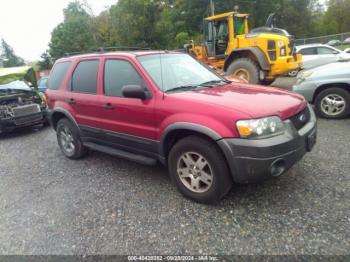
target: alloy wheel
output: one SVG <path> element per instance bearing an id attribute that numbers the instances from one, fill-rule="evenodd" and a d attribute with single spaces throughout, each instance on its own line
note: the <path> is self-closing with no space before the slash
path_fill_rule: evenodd
<path id="1" fill-rule="evenodd" d="M 187 152 L 182 154 L 177 163 L 177 173 L 181 181 L 186 188 L 193 192 L 198 193 L 203 193 L 208 191 L 212 185 L 213 181 L 213 174 L 212 169 L 209 163 L 201 154 L 193 152 Z"/>
<path id="2" fill-rule="evenodd" d="M 337 94 L 328 94 L 328 95 L 324 97 L 321 101 L 321 106 L 320 106 L 323 113 L 329 116 L 335 116 L 339 115 L 343 113 L 346 107 L 346 103 L 345 98 Z"/>
<path id="3" fill-rule="evenodd" d="M 61 131 L 60 132 L 60 138 L 61 144 L 64 150 L 69 154 L 75 153 L 74 152 L 75 148 L 73 135 L 67 127 L 63 127 Z"/>

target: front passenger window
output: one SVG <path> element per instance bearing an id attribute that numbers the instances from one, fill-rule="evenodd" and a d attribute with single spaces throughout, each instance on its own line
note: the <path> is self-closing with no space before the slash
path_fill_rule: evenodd
<path id="1" fill-rule="evenodd" d="M 144 86 L 143 82 L 141 78 L 132 65 L 128 62 L 124 60 L 108 60 L 105 62 L 104 73 L 104 94 L 107 96 L 119 97 L 123 97 L 122 92 L 122 87 L 126 85 L 139 85 Z"/>

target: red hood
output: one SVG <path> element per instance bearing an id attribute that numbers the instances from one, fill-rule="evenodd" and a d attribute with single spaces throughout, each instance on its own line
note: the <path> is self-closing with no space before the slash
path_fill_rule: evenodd
<path id="1" fill-rule="evenodd" d="M 194 100 L 213 106 L 218 106 L 243 112 L 253 118 L 257 118 L 274 115 L 277 115 L 284 120 L 296 114 L 306 107 L 307 102 L 301 95 L 280 89 L 276 88 L 250 85 L 242 84 L 232 84 L 205 89 L 197 91 L 191 91 L 189 96 L 189 92 L 184 92 L 173 94 L 184 99 Z"/>

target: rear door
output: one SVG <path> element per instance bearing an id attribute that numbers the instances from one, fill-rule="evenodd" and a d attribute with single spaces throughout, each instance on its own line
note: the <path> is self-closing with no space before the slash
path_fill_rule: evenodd
<path id="1" fill-rule="evenodd" d="M 82 60 L 77 63 L 69 81 L 68 89 L 65 95 L 66 104 L 67 102 L 71 109 L 78 124 L 81 128 L 86 127 L 99 127 L 100 125 L 99 118 L 100 120 L 100 115 L 99 108 L 101 107 L 101 103 L 100 96 L 98 96 L 98 86 L 100 59 L 90 59 Z M 88 134 L 83 133 L 84 136 Z"/>

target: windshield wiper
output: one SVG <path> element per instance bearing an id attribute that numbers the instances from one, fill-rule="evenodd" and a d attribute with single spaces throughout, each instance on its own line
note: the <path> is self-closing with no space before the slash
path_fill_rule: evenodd
<path id="1" fill-rule="evenodd" d="M 226 84 L 230 83 L 230 82 L 226 80 L 221 80 L 222 79 L 218 80 L 213 80 L 205 82 L 199 85 L 200 86 L 211 87 L 217 85 L 221 83 L 225 83 Z"/>
<path id="2" fill-rule="evenodd" d="M 201 84 L 195 85 L 185 85 L 172 88 L 166 91 L 166 92 L 170 92 L 182 90 L 190 90 L 199 89 L 202 87 L 212 87 L 221 83 L 226 84 L 231 82 L 229 81 L 219 79 L 221 80 L 213 80 L 205 82 Z"/>
<path id="3" fill-rule="evenodd" d="M 193 85 L 182 85 L 184 86 L 180 86 L 172 88 L 168 90 L 166 90 L 166 92 L 170 92 L 182 90 L 191 90 L 196 88 L 199 86 Z"/>

